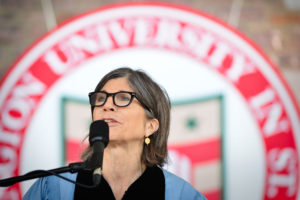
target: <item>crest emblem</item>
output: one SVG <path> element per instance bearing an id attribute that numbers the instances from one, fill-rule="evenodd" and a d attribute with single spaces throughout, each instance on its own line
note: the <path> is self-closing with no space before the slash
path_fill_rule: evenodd
<path id="1" fill-rule="evenodd" d="M 272 200 L 299 198 L 299 148 L 300 134 L 299 111 L 294 98 L 284 80 L 271 62 L 256 46 L 237 31 L 216 19 L 193 9 L 173 5 L 154 3 L 133 3 L 101 8 L 73 19 L 46 35 L 22 55 L 7 74 L 1 81 L 0 108 L 0 179 L 20 175 L 32 170 L 54 168 L 65 164 L 64 159 L 71 157 L 72 148 L 67 147 L 67 155 L 64 154 L 65 148 L 61 125 L 63 121 L 71 119 L 63 116 L 61 108 L 68 110 L 71 105 L 80 107 L 80 102 L 68 101 L 71 99 L 87 101 L 87 96 L 104 74 L 117 67 L 128 66 L 136 69 L 141 68 L 168 91 L 176 112 L 185 107 L 181 114 L 173 116 L 180 118 L 174 125 L 184 136 L 176 135 L 173 127 L 170 136 L 170 156 L 176 166 L 167 166 L 191 182 L 200 190 L 204 189 L 204 194 L 218 194 L 209 199 L 223 198 L 232 200 L 245 198 Z M 0 199 L 20 199 L 32 182 L 27 182 L 8 188 L 0 188 Z M 90 115 L 89 108 L 86 113 L 80 112 L 81 122 L 89 124 L 89 120 L 84 117 Z M 202 179 L 211 173 L 215 173 L 210 182 L 204 185 Z M 70 122 L 64 121 L 63 130 L 69 130 Z M 185 100 L 201 99 L 185 105 Z M 66 139 L 78 136 L 66 133 Z M 208 127 L 202 115 L 209 118 Z M 206 105 L 214 110 L 206 111 Z M 198 146 L 202 148 L 203 153 L 198 152 Z M 82 129 L 82 138 L 87 133 Z M 189 105 L 196 106 L 188 110 Z M 206 127 L 208 131 L 200 131 Z"/>

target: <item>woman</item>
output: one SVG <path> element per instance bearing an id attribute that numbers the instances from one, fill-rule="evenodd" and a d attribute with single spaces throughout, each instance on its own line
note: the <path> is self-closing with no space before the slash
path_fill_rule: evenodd
<path id="1" fill-rule="evenodd" d="M 170 102 L 167 95 L 148 75 L 141 71 L 137 71 L 127 68 L 119 68 L 108 73 L 99 83 L 94 92 L 89 94 L 92 111 L 93 120 L 103 120 L 107 122 L 109 126 L 109 142 L 104 151 L 102 178 L 99 187 L 92 189 L 85 189 L 52 176 L 45 178 L 39 179 L 25 195 L 24 199 L 124 199 L 164 199 L 169 200 L 182 199 L 186 200 L 191 199 L 205 199 L 205 197 L 197 191 L 187 182 L 162 168 L 167 158 L 167 140 L 169 132 L 170 116 Z M 83 171 L 76 174 L 65 174 L 65 176 L 81 183 L 91 184 L 92 174 Z M 83 155 L 83 160 L 88 160 L 91 156 L 91 149 L 88 149 Z"/>

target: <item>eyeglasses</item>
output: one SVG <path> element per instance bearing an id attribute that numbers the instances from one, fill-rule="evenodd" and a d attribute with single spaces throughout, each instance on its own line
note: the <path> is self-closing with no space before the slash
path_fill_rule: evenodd
<path id="1" fill-rule="evenodd" d="M 114 93 L 110 93 L 103 91 L 99 91 L 97 92 L 93 92 L 89 93 L 89 97 L 90 103 L 92 107 L 99 107 L 103 106 L 106 102 L 109 96 L 112 96 L 113 98 L 113 103 L 118 107 L 125 107 L 129 105 L 132 101 L 134 97 L 148 110 L 150 111 L 150 109 L 144 104 L 140 101 L 134 92 L 122 91 L 121 91 Z"/>

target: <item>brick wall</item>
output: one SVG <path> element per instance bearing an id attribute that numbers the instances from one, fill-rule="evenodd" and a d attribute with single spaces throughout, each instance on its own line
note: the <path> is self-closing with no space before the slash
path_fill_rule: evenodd
<path id="1" fill-rule="evenodd" d="M 288 10 L 283 0 L 253 0 L 249 1 L 227 0 L 212 0 L 208 1 L 200 0 L 168 0 L 171 2 L 182 4 L 203 11 L 224 21 L 229 22 L 230 13 L 233 3 L 242 3 L 242 7 L 238 23 L 234 26 L 257 44 L 276 65 L 277 65 L 290 86 L 296 97 L 299 105 L 300 105 L 300 28 L 300 8 L 293 10 Z M 0 0 L 0 78 L 23 51 L 48 31 L 43 12 L 41 0 Z M 57 22 L 59 24 L 70 18 L 87 11 L 112 3 L 124 2 L 121 0 L 52 0 L 53 7 Z M 145 0 L 135 0 L 139 2 L 143 2 Z M 129 1 L 126 2 L 133 2 L 133 0 Z"/>

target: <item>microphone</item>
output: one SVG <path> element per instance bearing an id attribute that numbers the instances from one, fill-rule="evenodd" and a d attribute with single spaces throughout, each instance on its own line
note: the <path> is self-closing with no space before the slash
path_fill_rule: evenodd
<path id="1" fill-rule="evenodd" d="M 93 149 L 93 153 L 90 159 L 89 158 L 89 163 L 91 168 L 94 169 L 93 176 L 93 181 L 94 185 L 98 185 L 100 183 L 102 171 L 102 166 L 104 149 L 107 145 L 109 141 L 109 129 L 108 125 L 105 121 L 101 120 L 97 120 L 97 121 L 92 122 L 90 126 L 89 141 L 90 145 Z"/>

